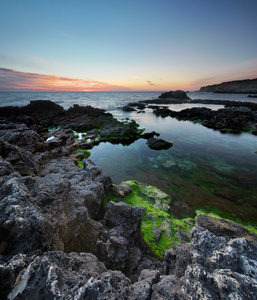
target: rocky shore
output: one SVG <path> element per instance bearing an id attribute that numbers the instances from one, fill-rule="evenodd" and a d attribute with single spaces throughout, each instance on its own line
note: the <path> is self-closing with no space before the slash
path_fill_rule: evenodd
<path id="1" fill-rule="evenodd" d="M 223 101 L 205 101 L 195 100 L 191 103 L 202 103 L 217 104 L 224 105 L 224 108 L 216 110 L 212 110 L 208 108 L 202 107 L 198 107 L 187 109 L 182 110 L 177 112 L 171 110 L 166 107 L 153 107 L 153 113 L 158 116 L 165 117 L 169 116 L 174 117 L 180 120 L 187 120 L 199 123 L 209 128 L 220 130 L 222 132 L 230 131 L 237 132 L 249 132 L 256 135 L 257 133 L 257 104 L 249 102 Z"/>
<path id="2" fill-rule="evenodd" d="M 191 100 L 184 91 L 170 91 L 160 95 L 158 99 L 141 101 L 138 103 L 130 103 L 123 108 L 126 111 L 136 111 L 135 107 L 139 107 L 139 105 L 144 105 L 144 107 L 140 107 L 140 110 L 144 109 L 147 107 L 152 109 L 154 114 L 158 116 L 165 117 L 169 116 L 181 120 L 186 120 L 199 123 L 204 126 L 225 132 L 233 132 L 237 133 L 244 132 L 249 132 L 256 135 L 257 133 L 257 104 L 252 102 L 246 102 L 222 100 Z M 192 104 L 208 104 L 225 106 L 224 107 L 215 111 L 205 107 L 200 107 L 190 108 L 179 111 L 170 110 L 167 106 L 163 106 L 163 104 L 185 104 L 183 103 Z"/>
<path id="3" fill-rule="evenodd" d="M 176 241 L 165 253 L 163 257 L 158 256 L 144 234 L 146 227 L 160 217 L 162 223 L 152 227 L 148 237 L 161 246 L 164 237 L 168 231 L 171 237 L 175 223 L 164 219 L 169 217 L 167 195 L 149 188 L 139 189 L 139 185 L 132 183 L 123 183 L 118 186 L 114 186 L 110 177 L 102 172 L 88 157 L 86 150 L 103 141 L 127 144 L 139 138 L 152 139 L 156 132 L 144 135 L 135 122 L 121 123 L 105 112 L 96 108 L 75 106 L 66 111 L 59 106 L 49 101 L 36 101 L 25 107 L 0 108 L 0 295 L 0 299 L 254 299 L 257 293 L 257 256 L 256 235 L 237 223 L 226 221 L 201 214 L 188 222 L 186 227 L 177 221 L 178 234 Z M 152 199 L 151 207 L 146 200 L 146 194 Z M 138 202 L 132 202 L 136 198 Z"/>

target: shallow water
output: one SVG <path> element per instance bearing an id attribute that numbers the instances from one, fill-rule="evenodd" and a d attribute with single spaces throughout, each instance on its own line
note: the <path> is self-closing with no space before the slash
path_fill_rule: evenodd
<path id="1" fill-rule="evenodd" d="M 119 118 L 128 116 L 140 124 L 140 127 L 150 131 L 154 130 L 160 133 L 162 138 L 174 142 L 173 147 L 168 150 L 155 151 L 148 148 L 144 139 L 139 140 L 129 146 L 101 144 L 92 150 L 90 158 L 106 172 L 113 180 L 117 184 L 123 181 L 134 179 L 162 189 L 172 197 L 172 212 L 178 216 L 192 215 L 194 210 L 204 205 L 213 206 L 225 211 L 235 214 L 244 220 L 257 220 L 257 153 L 257 137 L 247 133 L 239 134 L 222 133 L 188 121 L 179 121 L 170 117 L 164 118 L 154 116 L 149 108 L 145 113 L 138 114 L 134 112 L 125 114 L 119 111 Z"/>
<path id="2" fill-rule="evenodd" d="M 193 215 L 194 210 L 204 205 L 212 206 L 235 214 L 244 220 L 257 220 L 257 153 L 257 137 L 246 133 L 236 135 L 229 133 L 224 134 L 188 121 L 179 121 L 170 117 L 164 118 L 154 116 L 151 109 L 146 109 L 144 113 L 126 113 L 117 108 L 128 103 L 159 98 L 160 92 L 106 92 L 86 93 L 58 92 L 52 93 L 47 92 L 35 93 L 0 93 L 0 106 L 15 105 L 19 106 L 26 105 L 32 100 L 52 100 L 67 109 L 75 104 L 92 106 L 109 110 L 117 119 L 132 118 L 139 124 L 141 128 L 145 128 L 147 132 L 155 130 L 161 134 L 161 138 L 172 141 L 174 145 L 168 150 L 157 151 L 149 149 L 146 144 L 146 140 L 140 139 L 129 146 L 115 145 L 103 143 L 91 150 L 91 159 L 107 173 L 113 180 L 117 184 L 123 181 L 134 179 L 160 188 L 172 197 L 172 213 L 178 216 Z M 257 102 L 257 98 L 247 98 L 247 95 L 237 94 L 219 94 L 195 92 L 187 93 L 191 99 L 203 99 L 245 101 Z M 169 105 L 169 108 L 176 111 L 187 108 L 201 106 L 217 109 L 223 106 L 211 105 L 183 104 L 181 105 Z"/>

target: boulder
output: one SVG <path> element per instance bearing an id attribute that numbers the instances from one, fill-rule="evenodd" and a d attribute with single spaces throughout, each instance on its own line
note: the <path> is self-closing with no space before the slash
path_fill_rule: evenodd
<path id="1" fill-rule="evenodd" d="M 150 149 L 157 150 L 168 149 L 173 146 L 173 143 L 172 142 L 168 142 L 162 139 L 158 138 L 151 138 L 147 140 L 147 144 Z"/>
<path id="2" fill-rule="evenodd" d="M 159 98 L 163 99 L 161 98 L 177 99 L 190 99 L 187 95 L 185 91 L 179 90 L 175 90 L 177 91 L 171 91 L 162 93 L 159 97 Z"/>

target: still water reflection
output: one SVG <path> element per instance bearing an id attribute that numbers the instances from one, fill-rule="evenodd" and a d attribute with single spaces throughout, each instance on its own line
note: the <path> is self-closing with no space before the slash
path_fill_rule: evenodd
<path id="1" fill-rule="evenodd" d="M 172 213 L 178 216 L 192 215 L 194 210 L 204 205 L 212 206 L 235 214 L 244 220 L 257 220 L 257 153 L 257 137 L 247 133 L 239 134 L 225 134 L 206 128 L 201 125 L 186 121 L 179 121 L 170 117 L 164 118 L 154 116 L 149 108 L 145 113 L 139 113 L 134 112 L 127 114 L 116 110 L 116 118 L 128 117 L 140 124 L 140 128 L 145 128 L 147 132 L 155 130 L 160 133 L 160 138 L 174 142 L 173 147 L 168 150 L 155 151 L 148 148 L 144 139 L 139 140 L 128 146 L 114 145 L 107 143 L 100 144 L 91 151 L 91 159 L 107 173 L 117 185 L 123 181 L 134 179 L 159 188 L 169 194 L 172 198 Z"/>

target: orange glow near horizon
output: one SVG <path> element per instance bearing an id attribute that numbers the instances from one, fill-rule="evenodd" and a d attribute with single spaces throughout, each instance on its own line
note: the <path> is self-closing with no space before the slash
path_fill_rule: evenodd
<path id="1" fill-rule="evenodd" d="M 100 81 L 81 79 L 66 77 L 50 75 L 45 75 L 30 73 L 18 72 L 13 70 L 1 68 L 0 71 L 0 90 L 15 90 L 52 91 L 70 91 L 74 92 L 95 91 L 129 91 L 130 89 L 122 86 L 114 85 Z"/>
<path id="2" fill-rule="evenodd" d="M 169 91 L 174 90 L 195 91 L 200 89 L 200 87 L 215 83 L 219 83 L 223 81 L 226 81 L 225 78 L 211 77 L 211 78 L 195 80 L 189 77 L 185 78 L 177 77 L 157 78 L 150 80 L 137 76 L 133 76 L 128 80 L 110 80 L 109 83 L 101 81 L 52 75 L 46 75 L 31 73 L 21 72 L 9 69 L 0 68 L 0 91 L 36 91 L 77 92 L 88 92 L 117 91 Z M 255 76 L 249 76 L 250 79 L 256 78 L 256 74 Z M 232 78 L 232 80 L 241 80 L 237 78 Z"/>

